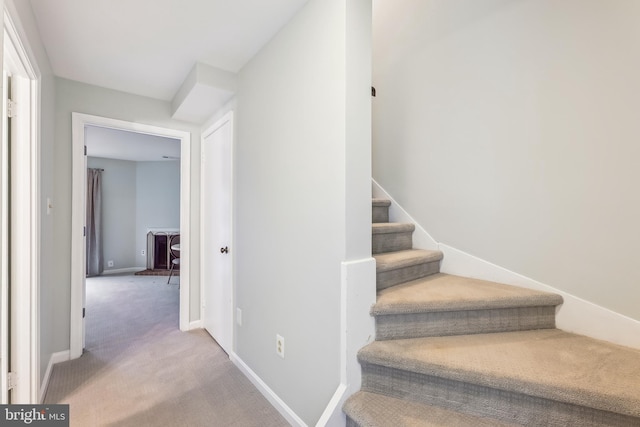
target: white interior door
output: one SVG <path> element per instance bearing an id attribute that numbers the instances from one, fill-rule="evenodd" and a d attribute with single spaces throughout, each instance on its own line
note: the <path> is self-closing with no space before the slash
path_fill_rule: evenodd
<path id="1" fill-rule="evenodd" d="M 233 335 L 233 317 L 232 248 L 231 244 L 232 230 L 232 163 L 233 117 L 231 112 L 203 133 L 202 146 L 202 179 L 201 186 L 202 226 L 201 267 L 203 319 L 204 327 L 228 354 L 232 349 Z"/>

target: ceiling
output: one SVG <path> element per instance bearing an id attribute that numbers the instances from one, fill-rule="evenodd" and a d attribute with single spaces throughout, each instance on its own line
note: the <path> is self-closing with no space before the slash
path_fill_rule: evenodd
<path id="1" fill-rule="evenodd" d="M 235 75 L 294 15 L 309 0 L 41 0 L 29 0 L 54 74 L 59 77 L 107 88 L 170 102 L 173 118 L 201 125 L 235 94 Z M 130 139 L 137 136 L 141 139 L 140 146 L 156 159 L 163 154 L 164 146 L 151 144 L 147 135 L 133 133 L 111 148 L 88 147 L 89 155 L 114 158 L 140 159 L 143 154 Z M 131 154 L 114 153 L 115 146 L 134 150 Z M 102 140 L 108 137 L 113 141 L 115 136 L 103 129 L 95 132 L 104 134 Z M 159 152 L 151 152 L 151 148 L 158 148 Z"/>
<path id="2" fill-rule="evenodd" d="M 222 70 L 237 73 L 308 0 L 54 0 L 30 0 L 40 33 L 55 75 L 60 77 L 108 88 L 168 101 L 172 100 L 197 61 Z"/>
<path id="3" fill-rule="evenodd" d="M 176 139 L 134 132 L 94 126 L 85 126 L 85 140 L 88 156 L 133 161 L 172 161 L 180 158 L 180 140 Z"/>

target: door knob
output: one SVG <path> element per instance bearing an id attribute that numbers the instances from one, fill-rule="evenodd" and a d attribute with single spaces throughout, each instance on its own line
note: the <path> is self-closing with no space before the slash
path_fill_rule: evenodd
<path id="1" fill-rule="evenodd" d="M 223 253 L 228 253 L 228 251 L 229 251 L 227 246 L 224 246 L 226 247 L 220 249 L 220 252 Z"/>

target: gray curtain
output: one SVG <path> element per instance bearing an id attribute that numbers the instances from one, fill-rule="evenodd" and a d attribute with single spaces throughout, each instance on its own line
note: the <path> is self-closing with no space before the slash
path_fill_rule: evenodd
<path id="1" fill-rule="evenodd" d="M 94 276 L 102 274 L 103 270 L 102 236 L 101 211 L 102 198 L 101 197 L 101 180 L 102 170 L 89 168 L 87 171 L 86 226 L 86 276 Z"/>

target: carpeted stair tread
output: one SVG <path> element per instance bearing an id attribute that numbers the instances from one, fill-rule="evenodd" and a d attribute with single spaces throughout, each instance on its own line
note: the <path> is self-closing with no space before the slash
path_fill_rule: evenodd
<path id="1" fill-rule="evenodd" d="M 413 245 L 412 242 L 412 235 L 415 229 L 415 225 L 411 223 L 401 223 L 375 222 L 372 225 L 372 253 L 375 254 L 392 252 L 411 249 Z"/>
<path id="2" fill-rule="evenodd" d="M 440 261 L 443 257 L 443 253 L 439 251 L 415 249 L 408 249 L 410 250 L 405 250 L 372 255 L 376 261 L 376 272 L 383 272 L 420 264 L 428 262 Z"/>
<path id="3" fill-rule="evenodd" d="M 505 423 L 494 419 L 476 416 L 436 406 L 405 400 L 398 399 L 378 394 L 361 391 L 351 396 L 344 405 L 344 412 L 361 427 L 387 427 L 391 426 L 402 427 L 514 427 L 517 425 Z"/>
<path id="4" fill-rule="evenodd" d="M 372 206 L 377 207 L 388 207 L 391 205 L 391 201 L 387 199 L 377 198 L 373 198 L 372 201 Z"/>
<path id="5" fill-rule="evenodd" d="M 377 301 L 371 311 L 372 315 L 383 315 L 403 313 L 419 313 L 441 311 L 477 310 L 514 307 L 555 306 L 563 303 L 560 295 L 522 288 L 487 281 L 440 273 L 439 273 L 378 291 Z"/>
<path id="6" fill-rule="evenodd" d="M 392 203 L 388 200 L 384 199 L 373 199 L 372 208 L 372 223 L 389 223 L 389 207 Z"/>
<path id="7" fill-rule="evenodd" d="M 380 234 L 401 233 L 412 233 L 415 229 L 415 225 L 411 223 L 372 223 L 372 235 Z"/>
<path id="8" fill-rule="evenodd" d="M 554 329 L 532 331 L 437 337 L 384 341 L 376 341 L 361 349 L 358 355 L 359 363 L 376 365 L 518 393 L 640 418 L 640 350 L 631 349 Z"/>

